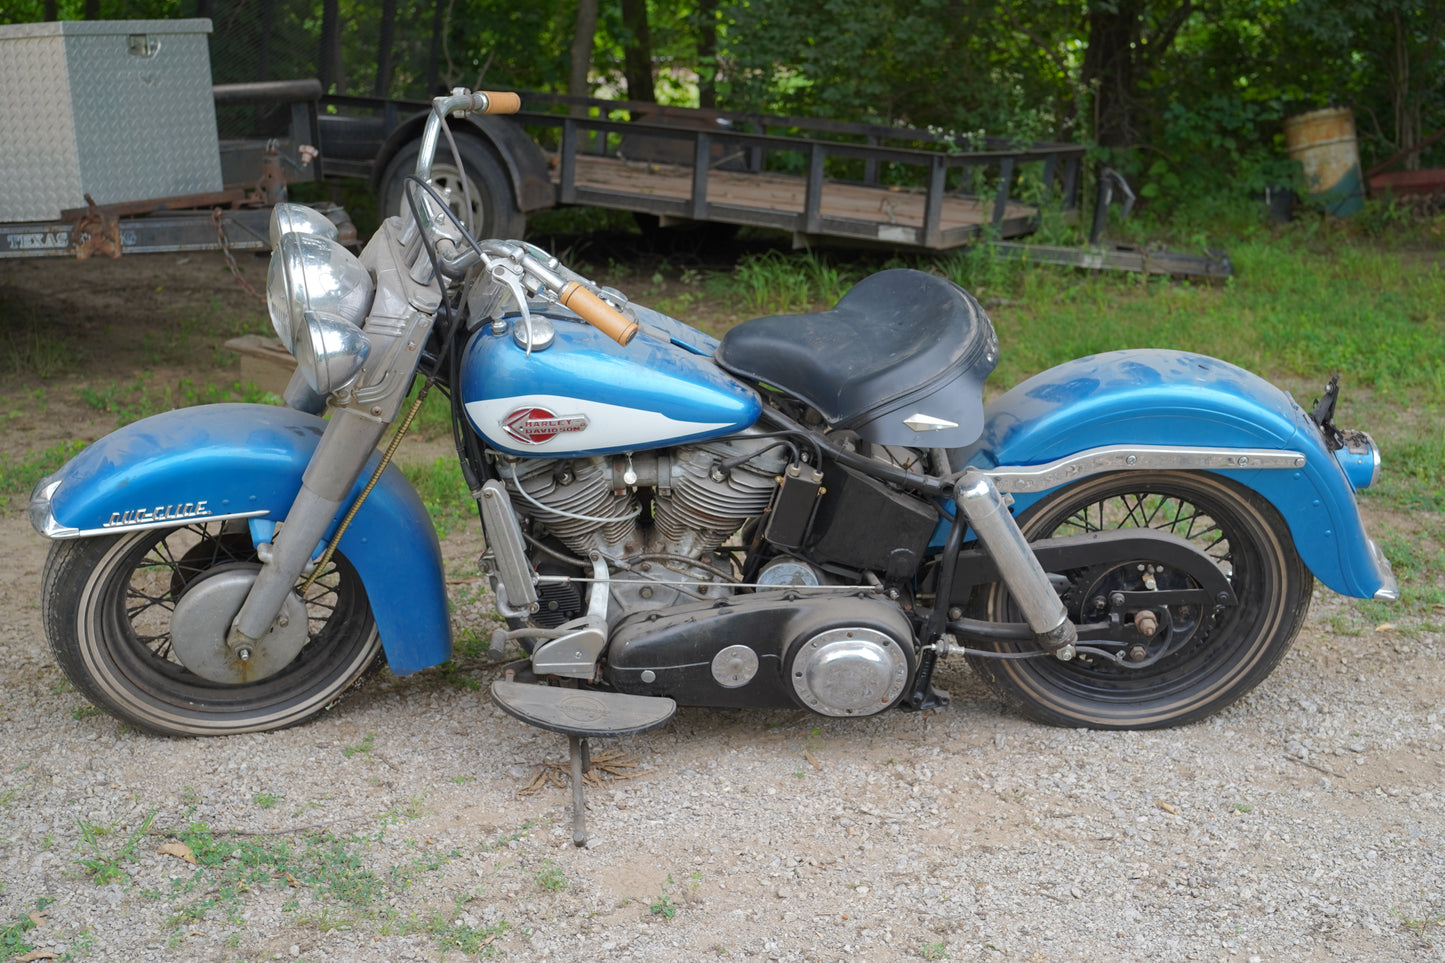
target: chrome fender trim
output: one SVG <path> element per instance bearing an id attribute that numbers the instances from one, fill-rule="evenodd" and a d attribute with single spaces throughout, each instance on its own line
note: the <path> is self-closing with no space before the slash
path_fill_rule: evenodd
<path id="1" fill-rule="evenodd" d="M 1114 445 L 1095 448 L 1062 457 L 1044 464 L 1028 466 L 1002 466 L 980 471 L 992 478 L 999 492 L 1024 493 L 1044 491 L 1100 473 L 1124 470 L 1195 470 L 1296 469 L 1304 467 L 1307 457 L 1301 452 L 1284 450 Z"/>

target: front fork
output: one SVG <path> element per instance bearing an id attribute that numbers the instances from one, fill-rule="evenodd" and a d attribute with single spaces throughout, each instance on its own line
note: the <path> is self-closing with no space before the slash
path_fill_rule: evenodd
<path id="1" fill-rule="evenodd" d="M 228 632 L 226 644 L 237 661 L 248 662 L 276 622 L 299 577 L 307 571 L 328 528 L 350 498 L 356 482 L 389 423 L 348 408 L 336 408 L 303 475 L 301 489 L 286 516 L 284 527 L 271 543 L 256 546 L 262 566 Z"/>

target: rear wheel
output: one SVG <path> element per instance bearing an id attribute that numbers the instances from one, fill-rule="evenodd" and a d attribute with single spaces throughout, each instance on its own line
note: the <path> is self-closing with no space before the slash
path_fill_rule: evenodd
<path id="1" fill-rule="evenodd" d="M 173 615 L 188 592 L 216 598 L 215 585 L 244 585 L 260 566 L 246 531 L 231 532 L 214 523 L 54 543 L 48 558 L 42 588 L 42 612 L 50 645 L 64 674 L 92 703 L 139 729 L 166 735 L 216 735 L 277 729 L 300 723 L 333 704 L 346 690 L 365 675 L 381 648 L 360 576 L 339 553 L 294 608 L 305 612 L 306 628 L 294 641 L 299 648 L 282 663 L 258 661 L 258 677 L 241 682 L 218 682 L 199 673 L 215 676 L 216 644 L 172 633 Z M 203 635 L 222 638 L 240 598 L 231 609 L 217 606 Z"/>
<path id="2" fill-rule="evenodd" d="M 1235 594 L 1235 603 L 1208 611 L 1150 612 L 1189 626 L 1186 643 L 1152 656 L 1141 648 L 1134 651 L 1135 665 L 1120 650 L 1116 659 L 1082 653 L 1069 663 L 1046 657 L 1016 661 L 971 657 L 971 664 L 1000 695 L 1032 717 L 1053 724 L 1109 729 L 1168 727 L 1201 719 L 1233 703 L 1263 680 L 1286 653 L 1305 619 L 1314 579 L 1296 553 L 1285 522 L 1271 505 L 1254 492 L 1217 475 L 1142 471 L 1087 479 L 1034 505 L 1018 521 L 1029 541 L 1115 529 L 1151 527 L 1186 539 L 1221 569 Z M 1117 591 L 1135 599 L 1142 593 L 1173 590 L 1184 595 L 1200 583 L 1179 569 L 1145 559 L 1121 565 L 1052 574 L 1068 588 L 1064 596 L 1070 619 L 1084 627 L 1109 617 L 1108 597 Z M 996 621 L 1024 621 L 1003 585 L 996 583 L 983 590 L 975 614 Z"/>

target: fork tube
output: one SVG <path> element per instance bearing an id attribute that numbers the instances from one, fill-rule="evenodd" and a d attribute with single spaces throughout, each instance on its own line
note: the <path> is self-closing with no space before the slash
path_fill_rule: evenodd
<path id="1" fill-rule="evenodd" d="M 347 502 L 356 481 L 388 425 L 342 407 L 335 410 L 303 476 L 301 489 L 287 514 L 284 525 L 232 625 L 227 641 L 232 650 L 253 643 L 267 633 L 331 523 Z"/>

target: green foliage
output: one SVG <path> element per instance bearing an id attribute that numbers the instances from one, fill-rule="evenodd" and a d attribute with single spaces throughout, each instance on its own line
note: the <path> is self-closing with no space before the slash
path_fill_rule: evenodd
<path id="1" fill-rule="evenodd" d="M 37 452 L 22 452 L 18 454 L 0 452 L 0 506 L 8 507 L 15 496 L 28 495 L 38 480 L 58 470 L 85 447 L 83 442 L 76 440 L 60 443 Z"/>
<path id="2" fill-rule="evenodd" d="M 109 834 L 111 827 L 92 824 L 82 820 L 77 822 L 85 848 L 89 851 L 89 855 L 83 856 L 77 861 L 86 872 L 90 874 L 96 885 L 103 885 L 127 878 L 123 864 L 132 860 L 136 851 L 155 819 L 156 811 L 152 810 L 114 852 L 106 852 L 101 843 L 101 838 Z"/>
<path id="3" fill-rule="evenodd" d="M 734 275 L 748 311 L 754 314 L 779 314 L 800 312 L 834 304 L 858 278 L 851 273 L 836 266 L 825 257 L 810 251 L 800 255 L 788 256 L 774 251 L 746 258 L 738 266 Z"/>
<path id="4" fill-rule="evenodd" d="M 672 898 L 671 889 L 675 884 L 673 878 L 669 873 L 665 883 L 662 884 L 658 898 L 649 904 L 649 910 L 652 915 L 660 916 L 664 919 L 672 920 L 677 914 L 679 908 Z"/>
<path id="5" fill-rule="evenodd" d="M 549 892 L 559 892 L 568 888 L 568 881 L 560 866 L 550 860 L 545 860 L 535 876 L 538 886 Z"/>
<path id="6" fill-rule="evenodd" d="M 439 534 L 443 536 L 460 525 L 474 523 L 476 519 L 475 502 L 462 474 L 455 454 L 439 457 L 426 464 L 407 463 L 402 465 L 402 470 L 420 495 Z"/>
<path id="7" fill-rule="evenodd" d="M 156 387 L 152 373 L 148 371 L 136 377 L 130 384 L 116 383 L 82 386 L 76 390 L 80 399 L 96 410 L 116 415 L 117 428 L 164 411 L 204 404 L 239 402 L 262 404 L 281 404 L 282 398 L 250 382 L 232 382 L 227 385 L 210 382 L 198 383 L 191 379 L 181 379 L 174 387 L 168 384 Z"/>

